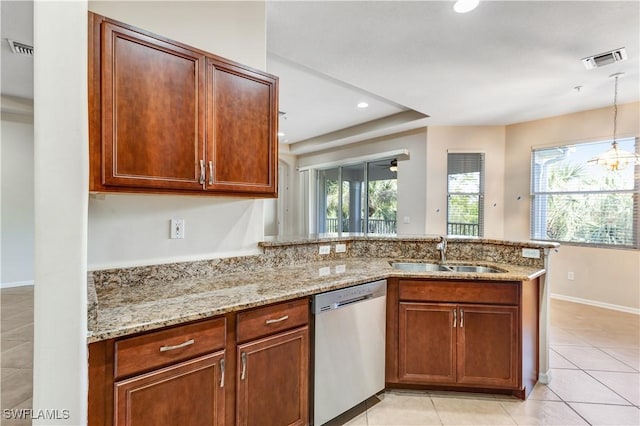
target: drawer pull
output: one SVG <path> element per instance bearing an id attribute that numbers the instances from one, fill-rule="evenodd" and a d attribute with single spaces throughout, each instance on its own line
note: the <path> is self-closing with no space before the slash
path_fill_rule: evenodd
<path id="1" fill-rule="evenodd" d="M 245 380 L 246 373 L 247 355 L 244 351 L 241 355 L 241 365 L 242 363 L 241 370 L 241 375 L 240 379 L 243 380 Z"/>
<path id="2" fill-rule="evenodd" d="M 264 322 L 267 324 L 271 324 L 281 322 L 286 320 L 290 317 L 288 315 L 284 315 L 283 317 L 276 319 L 269 319 Z"/>
<path id="3" fill-rule="evenodd" d="M 457 320 L 457 311 L 455 308 L 453 311 L 453 318 L 454 316 L 453 323 L 453 328 L 456 328 Z"/>
<path id="4" fill-rule="evenodd" d="M 165 352 L 183 348 L 194 344 L 195 343 L 195 339 L 191 339 L 189 340 L 184 342 L 180 344 L 172 346 L 164 346 L 160 347 L 160 352 Z"/>
<path id="5" fill-rule="evenodd" d="M 221 378 L 220 382 L 220 386 L 221 388 L 224 387 L 225 373 L 225 360 L 223 357 L 220 361 Z"/>
<path id="6" fill-rule="evenodd" d="M 209 182 L 208 180 L 209 185 L 213 185 L 213 162 L 211 161 L 209 161 Z"/>
<path id="7" fill-rule="evenodd" d="M 461 315 L 460 321 L 460 325 L 461 329 L 463 327 L 464 319 L 464 310 L 462 310 L 460 311 Z"/>

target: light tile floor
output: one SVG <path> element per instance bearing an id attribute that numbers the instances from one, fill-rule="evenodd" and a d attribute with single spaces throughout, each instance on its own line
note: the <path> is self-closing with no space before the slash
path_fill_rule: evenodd
<path id="1" fill-rule="evenodd" d="M 551 300 L 551 346 L 550 361 L 552 381 L 548 386 L 537 384 L 528 400 L 522 401 L 510 397 L 465 393 L 406 391 L 387 391 L 381 396 L 372 398 L 356 409 L 332 423 L 336 425 L 390 425 L 394 426 L 419 425 L 640 425 L 640 316 L 556 300 Z M 33 319 L 33 292 L 31 286 L 0 290 L 1 345 L 1 359 L 0 400 L 2 409 L 31 408 L 32 399 Z M 0 424 L 26 426 L 30 422 L 9 421 L 0 416 Z"/>
<path id="2" fill-rule="evenodd" d="M 4 289 L 0 290 L 0 364 L 1 368 L 0 383 L 0 424 L 5 425 L 31 425 L 30 420 L 8 420 L 4 410 L 9 409 L 32 408 L 33 347 L 33 287 L 26 286 Z"/>

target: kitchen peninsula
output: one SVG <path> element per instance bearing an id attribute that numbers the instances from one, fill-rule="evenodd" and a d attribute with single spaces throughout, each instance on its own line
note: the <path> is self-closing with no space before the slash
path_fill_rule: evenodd
<path id="1" fill-rule="evenodd" d="M 309 312 L 309 296 L 328 291 L 382 279 L 388 280 L 386 374 L 387 387 L 436 388 L 505 392 L 524 398 L 538 379 L 548 381 L 547 310 L 548 286 L 546 279 L 550 252 L 558 244 L 452 237 L 447 240 L 447 266 L 472 265 L 485 267 L 469 273 L 453 269 L 418 272 L 393 268 L 393 262 L 440 264 L 442 252 L 437 247 L 442 238 L 433 236 L 395 237 L 352 235 L 328 235 L 260 242 L 263 252 L 259 255 L 89 272 L 90 424 L 108 424 L 114 416 L 124 425 L 126 418 L 114 398 L 133 404 L 132 395 L 126 388 L 142 378 L 146 387 L 156 370 L 165 376 L 171 375 L 169 361 L 186 368 L 188 363 L 201 362 L 200 368 L 212 368 L 212 374 L 228 389 L 204 397 L 218 404 L 217 424 L 244 424 L 252 410 L 244 406 L 249 390 L 243 388 L 247 359 L 239 355 L 254 353 L 237 348 L 272 340 L 293 345 L 290 357 L 298 374 L 293 375 L 299 388 L 308 388 L 309 334 L 313 332 Z M 507 347 L 512 348 L 506 369 L 508 377 L 487 381 L 454 372 L 470 362 L 449 357 L 455 376 L 447 379 L 424 370 L 423 358 L 412 356 L 406 333 L 417 333 L 416 324 L 437 324 L 437 318 L 422 315 L 436 305 L 446 307 L 442 318 L 455 318 L 451 349 L 484 336 L 465 335 L 473 330 L 473 322 L 483 329 L 483 318 L 488 328 L 505 325 L 511 328 Z M 127 358 L 127 348 L 145 348 L 147 344 L 176 349 L 177 357 L 163 359 L 152 353 L 145 362 L 142 350 L 130 370 L 120 370 Z M 299 389 L 294 398 L 299 403 L 291 412 L 303 413 L 292 424 L 305 424 L 308 420 L 308 389 Z M 286 318 L 269 330 L 262 330 L 251 321 Z M 197 327 L 183 335 L 179 332 L 186 327 Z M 196 348 L 204 340 L 205 347 Z"/>

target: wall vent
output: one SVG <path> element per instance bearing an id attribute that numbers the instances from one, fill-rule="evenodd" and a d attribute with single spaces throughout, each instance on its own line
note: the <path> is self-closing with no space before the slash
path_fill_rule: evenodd
<path id="1" fill-rule="evenodd" d="M 626 49 L 624 47 L 588 57 L 581 59 L 586 69 L 593 69 L 617 62 L 623 61 L 627 59 Z"/>
<path id="2" fill-rule="evenodd" d="M 11 40 L 12 39 L 7 39 L 7 43 L 8 42 L 12 52 L 16 54 L 19 54 L 29 56 L 33 56 L 34 52 L 34 50 L 33 46 Z"/>

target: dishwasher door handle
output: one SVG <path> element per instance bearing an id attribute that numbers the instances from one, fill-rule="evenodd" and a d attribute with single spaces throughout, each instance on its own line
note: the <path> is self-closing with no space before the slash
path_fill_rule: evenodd
<path id="1" fill-rule="evenodd" d="M 366 296 L 359 297 L 352 299 L 341 301 L 336 303 L 335 306 L 336 309 L 345 306 L 364 301 L 368 300 L 372 298 L 372 295 L 364 295 Z"/>

